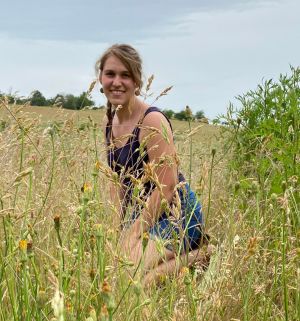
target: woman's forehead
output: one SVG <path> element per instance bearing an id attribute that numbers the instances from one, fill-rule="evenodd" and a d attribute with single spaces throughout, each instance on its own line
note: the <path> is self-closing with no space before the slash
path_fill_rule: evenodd
<path id="1" fill-rule="evenodd" d="M 108 57 L 104 64 L 104 70 L 108 70 L 106 69 L 112 70 L 110 69 L 115 70 L 115 69 L 123 71 L 128 71 L 128 69 L 121 60 L 117 57 L 113 55 L 112 55 Z"/>

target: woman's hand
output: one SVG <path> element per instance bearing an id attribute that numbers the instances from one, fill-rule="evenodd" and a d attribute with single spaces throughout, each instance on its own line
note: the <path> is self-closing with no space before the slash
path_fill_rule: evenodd
<path id="1" fill-rule="evenodd" d="M 140 227 L 139 220 L 136 220 L 129 228 L 122 231 L 120 239 L 120 244 L 121 254 L 125 255 L 127 258 L 135 264 L 138 264 L 141 255 L 140 251 L 141 247 L 141 232 Z"/>

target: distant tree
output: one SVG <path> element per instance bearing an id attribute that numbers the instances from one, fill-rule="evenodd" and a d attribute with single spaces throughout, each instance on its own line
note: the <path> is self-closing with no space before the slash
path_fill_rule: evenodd
<path id="1" fill-rule="evenodd" d="M 55 97 L 48 99 L 49 106 L 62 107 L 65 103 L 65 96 L 61 94 L 57 94 Z"/>
<path id="2" fill-rule="evenodd" d="M 79 109 L 78 107 L 79 103 L 78 101 L 78 97 L 75 96 L 71 94 L 68 94 L 64 96 L 64 100 L 62 106 L 64 107 L 62 108 L 71 109 Z"/>
<path id="3" fill-rule="evenodd" d="M 82 92 L 82 94 L 78 97 L 77 104 L 77 108 L 75 109 L 81 109 L 87 106 L 94 106 L 95 104 L 95 102 L 90 99 L 89 98 L 86 92 Z"/>
<path id="4" fill-rule="evenodd" d="M 173 110 L 169 109 L 165 109 L 164 111 L 163 109 L 163 113 L 170 119 L 172 119 L 174 115 L 175 112 Z"/>
<path id="5" fill-rule="evenodd" d="M 182 110 L 182 111 L 175 113 L 174 114 L 174 118 L 178 120 L 186 120 L 188 119 L 187 114 L 185 110 Z"/>
<path id="6" fill-rule="evenodd" d="M 200 120 L 198 119 L 205 118 L 205 115 L 203 110 L 198 111 L 196 112 L 194 117 L 196 118 L 194 119 Z"/>
<path id="7" fill-rule="evenodd" d="M 72 94 L 59 94 L 57 95 L 53 98 L 49 100 L 50 104 L 58 107 L 62 107 L 68 109 L 78 110 L 82 109 L 87 106 L 94 106 L 95 102 L 89 99 L 87 96 L 86 92 L 83 92 L 80 96 L 76 96 Z"/>
<path id="8" fill-rule="evenodd" d="M 33 91 L 30 98 L 31 104 L 33 106 L 44 106 L 48 105 L 46 98 L 43 95 L 40 91 L 36 90 L 34 91 Z"/>

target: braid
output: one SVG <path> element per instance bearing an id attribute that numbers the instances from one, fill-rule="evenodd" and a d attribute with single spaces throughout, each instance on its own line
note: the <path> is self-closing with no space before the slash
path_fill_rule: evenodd
<path id="1" fill-rule="evenodd" d="M 107 125 L 109 132 L 109 141 L 111 144 L 112 132 L 112 125 L 113 117 L 112 110 L 112 106 L 111 102 L 107 101 L 107 109 L 106 114 L 108 121 Z"/>

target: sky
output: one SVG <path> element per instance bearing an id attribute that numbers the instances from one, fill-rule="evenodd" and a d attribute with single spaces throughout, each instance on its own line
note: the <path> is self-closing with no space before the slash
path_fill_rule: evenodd
<path id="1" fill-rule="evenodd" d="M 206 116 L 211 119 L 225 113 L 230 103 L 239 106 L 236 97 L 256 88 L 258 84 L 268 79 L 278 79 L 280 74 L 290 74 L 290 65 L 298 68 L 300 56 L 300 0 L 294 0 L 154 0 L 150 1 L 132 0 L 123 1 L 81 0 L 5 0 L 1 2 L 0 21 L 0 91 L 16 93 L 20 96 L 28 96 L 34 90 L 40 90 L 48 99 L 59 93 L 69 93 L 77 95 L 86 90 L 95 76 L 94 64 L 106 48 L 115 43 L 129 43 L 138 50 L 143 60 L 145 84 L 153 73 L 152 96 L 146 100 L 150 105 L 166 87 L 174 86 L 169 93 L 154 103 L 157 107 L 179 111 L 189 105 L 193 111 L 203 110 Z M 92 94 L 92 98 L 100 105 L 105 104 L 105 97 L 100 93 L 98 84 Z"/>

